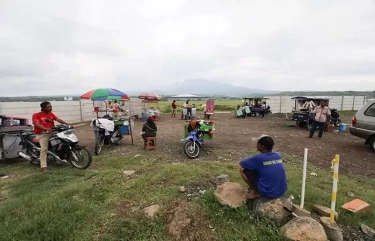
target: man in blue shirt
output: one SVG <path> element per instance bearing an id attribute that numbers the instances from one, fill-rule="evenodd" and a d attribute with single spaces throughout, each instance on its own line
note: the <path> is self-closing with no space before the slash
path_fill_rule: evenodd
<path id="1" fill-rule="evenodd" d="M 274 144 L 273 139 L 267 135 L 262 135 L 257 138 L 253 138 L 253 141 L 257 141 L 257 149 L 261 154 L 246 158 L 240 161 L 240 172 L 242 177 L 249 186 L 252 191 L 245 196 L 249 199 L 253 199 L 261 197 L 272 198 L 277 198 L 283 196 L 287 189 L 287 185 L 286 174 L 280 153 L 272 151 Z"/>

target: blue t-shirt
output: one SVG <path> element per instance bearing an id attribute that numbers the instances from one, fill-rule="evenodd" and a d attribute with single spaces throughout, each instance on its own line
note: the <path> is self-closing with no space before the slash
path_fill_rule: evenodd
<path id="1" fill-rule="evenodd" d="M 281 155 L 277 152 L 266 152 L 244 159 L 240 161 L 240 166 L 246 169 L 252 170 L 257 174 L 258 178 L 258 190 L 261 195 L 265 197 L 274 198 L 280 197 L 286 192 L 287 188 L 286 172 L 285 171 Z"/>

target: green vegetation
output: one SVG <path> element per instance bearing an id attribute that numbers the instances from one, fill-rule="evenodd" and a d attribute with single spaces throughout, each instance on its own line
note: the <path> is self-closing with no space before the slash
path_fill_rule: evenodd
<path id="1" fill-rule="evenodd" d="M 242 105 L 242 100 L 240 99 L 237 99 L 233 100 L 215 100 L 215 111 L 233 111 L 238 103 Z M 161 101 L 156 104 L 157 103 L 148 104 L 146 105 L 151 106 L 158 107 L 161 112 L 166 113 L 171 113 L 172 111 L 171 105 L 172 101 Z M 202 105 L 206 103 L 206 101 L 189 101 L 190 104 L 195 104 L 197 111 L 203 111 L 204 107 Z M 186 103 L 183 101 L 176 101 L 177 107 L 177 112 L 181 112 L 183 104 Z"/>
<path id="2" fill-rule="evenodd" d="M 0 179 L 0 240 L 81 240 L 172 240 L 167 228 L 168 212 L 175 207 L 175 203 L 186 199 L 186 193 L 179 192 L 179 186 L 192 187 L 199 187 L 208 191 L 191 202 L 191 214 L 195 224 L 195 232 L 199 240 L 282 240 L 271 222 L 259 220 L 250 213 L 245 205 L 237 209 L 233 209 L 220 205 L 213 194 L 214 189 L 208 180 L 212 176 L 227 173 L 231 180 L 245 185 L 238 174 L 238 161 L 192 161 L 173 163 L 169 160 L 155 158 L 154 153 L 142 153 L 140 157 L 116 157 L 109 154 L 94 158 L 94 166 L 84 171 L 66 167 L 54 166 L 51 173 L 41 174 L 37 168 L 26 163 L 19 163 L 1 166 L 3 173 L 18 174 L 7 179 Z M 357 197 L 375 205 L 375 181 L 364 177 L 349 177 L 340 175 L 337 204 L 339 215 L 338 223 L 356 228 L 360 222 L 375 227 L 375 213 L 354 215 L 338 208 L 344 203 L 352 199 L 346 195 L 352 191 Z M 309 165 L 307 173 L 316 172 L 317 176 L 307 175 L 306 204 L 308 210 L 313 203 L 330 206 L 332 183 L 332 174 Z M 298 203 L 301 185 L 301 161 L 284 154 L 285 165 L 287 169 L 289 188 L 288 193 L 293 195 Z M 159 204 L 162 208 L 155 219 L 150 219 L 143 214 L 142 209 L 152 204 Z M 130 178 L 123 175 L 122 170 L 136 170 L 135 176 Z"/>

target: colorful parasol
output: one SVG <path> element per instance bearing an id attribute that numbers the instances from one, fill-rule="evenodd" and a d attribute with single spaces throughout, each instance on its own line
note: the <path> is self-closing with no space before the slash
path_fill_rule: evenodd
<path id="1" fill-rule="evenodd" d="M 98 88 L 100 89 L 95 89 L 90 91 L 86 93 L 81 96 L 81 99 L 89 99 L 93 101 L 106 100 L 130 100 L 129 96 L 127 94 L 115 89 L 107 88 Z"/>
<path id="2" fill-rule="evenodd" d="M 147 92 L 140 94 L 138 97 L 138 98 L 143 100 L 146 101 L 159 101 L 163 98 L 162 97 L 154 93 L 145 93 Z"/>

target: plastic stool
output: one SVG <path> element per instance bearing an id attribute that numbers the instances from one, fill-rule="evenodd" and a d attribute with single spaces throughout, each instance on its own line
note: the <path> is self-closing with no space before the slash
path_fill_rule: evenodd
<path id="1" fill-rule="evenodd" d="M 156 137 L 146 137 L 145 143 L 144 146 L 144 150 L 149 150 L 153 149 L 156 150 L 157 143 L 156 142 Z"/>

